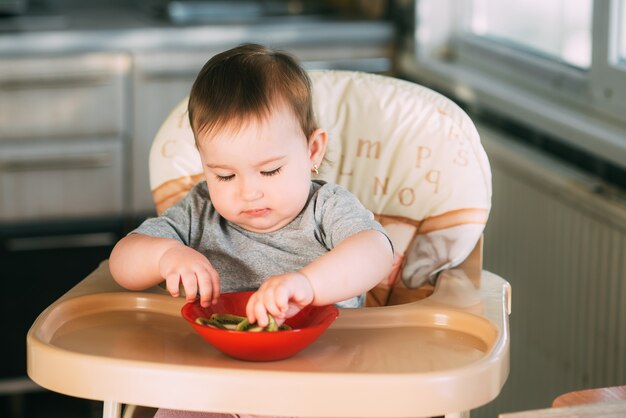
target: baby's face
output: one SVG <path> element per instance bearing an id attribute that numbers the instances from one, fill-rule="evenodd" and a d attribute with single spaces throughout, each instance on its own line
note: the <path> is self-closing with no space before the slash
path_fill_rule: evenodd
<path id="1" fill-rule="evenodd" d="M 227 220 L 238 225 L 247 230 L 262 233 L 278 230 L 293 220 L 300 212 L 306 203 L 310 188 L 312 158 L 306 137 L 292 113 L 284 106 L 275 110 L 267 120 L 261 123 L 249 121 L 235 135 L 227 129 L 219 132 L 206 139 L 200 138 L 200 153 L 212 202 L 217 211 Z"/>

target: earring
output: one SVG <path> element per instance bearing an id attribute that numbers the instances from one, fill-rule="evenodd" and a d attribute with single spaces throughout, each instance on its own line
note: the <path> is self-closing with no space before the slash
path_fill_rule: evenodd
<path id="1" fill-rule="evenodd" d="M 314 164 L 311 170 L 315 175 L 319 174 L 318 166 L 315 164 Z"/>

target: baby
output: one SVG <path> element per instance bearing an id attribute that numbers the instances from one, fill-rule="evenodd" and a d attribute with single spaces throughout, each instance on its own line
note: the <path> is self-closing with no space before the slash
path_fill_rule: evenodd
<path id="1" fill-rule="evenodd" d="M 279 324 L 308 305 L 336 304 L 341 307 L 362 307 L 366 292 L 389 275 L 393 260 L 392 245 L 382 227 L 352 194 L 340 186 L 312 179 L 323 160 L 328 140 L 328 133 L 317 126 L 312 105 L 311 83 L 307 74 L 292 56 L 259 45 L 245 44 L 214 56 L 203 67 L 191 89 L 188 108 L 191 125 L 203 167 L 205 180 L 194 187 L 185 198 L 158 217 L 149 219 L 117 243 L 110 256 L 110 269 L 115 280 L 127 289 L 139 290 L 149 288 L 165 280 L 168 292 L 177 298 L 182 285 L 187 301 L 194 301 L 198 294 L 203 307 L 215 303 L 221 293 L 256 289 L 245 308 L 248 320 L 261 326 L 268 325 L 268 313 L 274 316 Z M 171 411 L 170 416 L 183 416 L 181 411 Z M 169 416 L 161 410 L 156 416 Z"/>

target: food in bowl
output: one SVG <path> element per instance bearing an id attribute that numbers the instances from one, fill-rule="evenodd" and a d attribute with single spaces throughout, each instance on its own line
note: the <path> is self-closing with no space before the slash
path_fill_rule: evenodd
<path id="1" fill-rule="evenodd" d="M 248 332 L 274 332 L 292 329 L 289 325 L 285 324 L 278 326 L 274 317 L 270 314 L 268 314 L 269 323 L 266 327 L 262 327 L 254 323 L 250 323 L 246 317 L 230 314 L 223 314 L 213 313 L 210 318 L 202 317 L 197 317 L 195 320 L 196 323 L 201 325 L 208 326 L 220 329 L 225 329 Z"/>
<path id="2" fill-rule="evenodd" d="M 308 306 L 304 308 L 293 317 L 286 319 L 285 324 L 292 328 L 276 332 L 246 332 L 209 326 L 196 322 L 198 318 L 211 318 L 212 314 L 225 315 L 235 315 L 245 318 L 246 306 L 253 291 L 221 294 L 217 303 L 205 308 L 201 306 L 199 300 L 185 304 L 181 311 L 183 317 L 201 337 L 215 348 L 225 354 L 236 359 L 251 361 L 271 361 L 285 359 L 294 355 L 308 347 L 322 335 L 340 314 L 338 308 L 333 305 L 319 306 Z"/>

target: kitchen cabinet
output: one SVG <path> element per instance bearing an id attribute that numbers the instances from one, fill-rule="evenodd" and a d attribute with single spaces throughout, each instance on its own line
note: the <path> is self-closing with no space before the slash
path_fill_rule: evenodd
<path id="1" fill-rule="evenodd" d="M 3 222 L 16 221 L 21 222 L 63 218 L 80 218 L 100 216 L 121 216 L 124 202 L 123 195 L 124 174 L 123 155 L 123 143 L 113 138 L 87 139 L 78 139 L 36 141 L 25 143 L 0 145 L 0 218 Z"/>
<path id="2" fill-rule="evenodd" d="M 76 55 L 3 59 L 0 63 L 0 197 L 0 222 L 24 222 L 71 218 L 122 215 L 124 204 L 125 149 L 128 141 L 128 82 L 130 66 L 130 56 L 119 53 L 77 54 Z"/>
<path id="3" fill-rule="evenodd" d="M 54 300 L 75 284 L 110 254 L 112 246 L 122 234 L 119 219 L 123 215 L 127 182 L 126 157 L 129 139 L 129 94 L 131 58 L 129 54 L 114 52 L 86 53 L 2 57 L 0 61 L 0 267 L 0 278 L 5 288 L 0 301 L 3 310 L 12 320 L 6 324 L 0 357 L 0 379 L 17 378 L 17 383 L 25 373 L 26 358 L 25 335 L 37 315 Z M 5 383 L 5 390 L 19 390 L 20 384 Z"/>
<path id="4" fill-rule="evenodd" d="M 217 49 L 209 48 L 204 50 L 182 51 L 166 51 L 147 53 L 138 53 L 134 55 L 133 66 L 133 113 L 131 155 L 130 169 L 131 175 L 131 211 L 134 216 L 149 215 L 156 214 L 150 190 L 149 177 L 149 154 L 152 141 L 161 125 L 169 114 L 178 103 L 188 95 L 197 74 L 205 62 L 213 55 L 221 51 Z"/>

